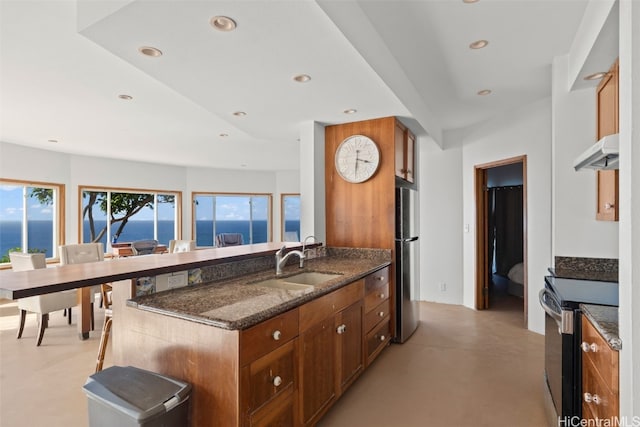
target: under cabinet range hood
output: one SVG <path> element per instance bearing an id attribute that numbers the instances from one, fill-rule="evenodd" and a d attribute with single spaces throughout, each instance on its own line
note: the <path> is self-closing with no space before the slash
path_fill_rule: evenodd
<path id="1" fill-rule="evenodd" d="M 576 171 L 583 169 L 594 169 L 601 170 L 618 169 L 619 151 L 619 134 L 611 134 L 602 138 L 578 157 L 574 162 L 574 167 Z"/>

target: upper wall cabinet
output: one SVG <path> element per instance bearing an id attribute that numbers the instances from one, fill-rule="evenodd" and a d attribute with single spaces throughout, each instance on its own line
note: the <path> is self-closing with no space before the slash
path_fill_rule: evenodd
<path id="1" fill-rule="evenodd" d="M 598 140 L 607 135 L 614 134 L 619 132 L 619 119 L 618 115 L 619 105 L 619 62 L 617 59 L 607 74 L 602 80 L 598 86 L 596 91 L 597 103 L 597 138 Z M 596 219 L 606 221 L 618 221 L 619 215 L 619 199 L 618 170 L 596 170 L 597 188 L 597 202 Z"/>
<path id="2" fill-rule="evenodd" d="M 396 120 L 395 135 L 395 175 L 413 184 L 415 180 L 415 136 L 401 123 Z"/>

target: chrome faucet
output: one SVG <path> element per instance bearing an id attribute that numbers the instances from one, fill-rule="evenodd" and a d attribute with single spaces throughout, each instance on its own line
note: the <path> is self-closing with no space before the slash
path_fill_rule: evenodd
<path id="1" fill-rule="evenodd" d="M 289 257 L 293 255 L 297 255 L 300 260 L 300 267 L 302 269 L 305 256 L 303 251 L 294 250 L 289 252 L 283 256 L 284 252 L 287 249 L 285 244 L 281 249 L 277 251 L 275 255 L 276 271 L 276 276 L 283 274 L 282 268 L 286 263 Z"/>
<path id="2" fill-rule="evenodd" d="M 308 235 L 303 241 L 302 253 L 304 254 L 306 254 L 306 252 L 312 250 L 306 248 L 307 241 L 312 238 L 314 242 L 317 242 L 317 240 L 315 236 L 311 235 Z M 300 268 L 303 268 L 304 264 L 304 259 L 301 259 L 300 262 Z M 306 259 L 306 255 L 305 255 L 305 259 Z"/>

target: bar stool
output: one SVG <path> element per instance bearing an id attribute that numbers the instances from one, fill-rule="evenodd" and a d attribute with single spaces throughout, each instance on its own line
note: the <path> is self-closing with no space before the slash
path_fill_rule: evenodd
<path id="1" fill-rule="evenodd" d="M 101 291 L 104 310 L 104 323 L 99 346 L 97 362 L 95 372 L 98 372 L 102 370 L 107 344 L 109 337 L 112 324 L 112 286 L 107 284 L 101 284 Z"/>

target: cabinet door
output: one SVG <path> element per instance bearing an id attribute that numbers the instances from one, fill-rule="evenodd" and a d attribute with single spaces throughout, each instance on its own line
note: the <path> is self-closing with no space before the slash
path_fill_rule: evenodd
<path id="1" fill-rule="evenodd" d="M 336 371 L 337 388 L 340 394 L 356 379 L 363 369 L 363 334 L 362 330 L 363 324 L 363 305 L 361 300 L 336 315 L 335 326 L 337 343 L 336 350 L 337 372 Z"/>
<path id="2" fill-rule="evenodd" d="M 314 424 L 323 411 L 336 397 L 336 392 L 334 379 L 335 367 L 334 357 L 335 351 L 335 331 L 334 326 L 335 316 L 331 316 L 306 330 L 299 338 L 300 348 L 300 376 L 299 376 L 301 420 L 304 425 Z"/>
<path id="3" fill-rule="evenodd" d="M 596 92 L 597 100 L 597 140 L 607 135 L 618 133 L 619 129 L 618 107 L 619 103 L 618 98 L 619 94 L 618 81 L 618 61 L 616 61 L 607 74 L 599 84 Z M 606 171 L 596 171 L 597 187 L 597 199 L 596 220 L 618 221 L 619 217 L 619 211 L 618 207 L 619 199 L 618 185 L 619 179 L 617 170 L 610 170 Z"/>
<path id="4" fill-rule="evenodd" d="M 405 132 L 406 130 L 404 126 L 396 120 L 394 135 L 395 147 L 395 175 L 401 178 L 406 179 L 405 162 L 405 152 L 406 154 L 405 145 Z"/>
<path id="5" fill-rule="evenodd" d="M 406 180 L 414 184 L 415 178 L 415 137 L 411 132 L 407 130 L 406 135 L 406 152 L 405 157 L 406 161 L 405 166 L 406 175 Z"/>

